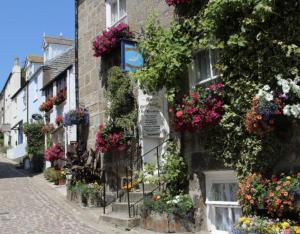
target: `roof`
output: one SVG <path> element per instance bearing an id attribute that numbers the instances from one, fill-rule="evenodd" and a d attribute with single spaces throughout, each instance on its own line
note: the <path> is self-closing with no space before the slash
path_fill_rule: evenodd
<path id="1" fill-rule="evenodd" d="M 34 63 L 43 63 L 43 57 L 42 56 L 32 55 L 28 55 L 26 58 L 26 60 Z"/>
<path id="2" fill-rule="evenodd" d="M 43 70 L 44 70 L 43 83 L 43 88 L 41 89 L 44 89 L 49 85 L 59 78 L 62 73 L 63 73 L 75 64 L 75 48 L 73 47 L 61 55 L 50 60 L 45 64 Z"/>
<path id="3" fill-rule="evenodd" d="M 62 37 L 58 37 L 44 36 L 44 46 L 45 48 L 45 44 L 53 44 L 66 45 L 73 46 L 74 44 L 74 40 L 68 39 Z"/>

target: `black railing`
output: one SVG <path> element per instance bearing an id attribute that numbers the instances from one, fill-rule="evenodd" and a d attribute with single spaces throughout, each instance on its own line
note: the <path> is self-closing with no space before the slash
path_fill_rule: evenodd
<path id="1" fill-rule="evenodd" d="M 121 197 L 126 191 L 127 198 L 128 210 L 128 214 L 130 218 L 137 215 L 136 208 L 145 198 L 145 186 L 144 181 L 139 181 L 142 186 L 142 198 L 135 202 L 136 203 L 131 204 L 130 199 L 130 191 L 133 187 L 133 171 L 136 170 L 138 171 L 143 170 L 143 164 L 145 157 L 149 156 L 151 152 L 156 152 L 156 162 L 158 178 L 161 174 L 160 165 L 160 152 L 159 148 L 163 146 L 166 143 L 171 140 L 167 135 L 167 139 L 163 141 L 159 144 L 142 155 L 133 160 L 133 152 L 130 152 L 130 157 L 122 160 L 119 160 L 114 163 L 115 167 L 116 185 L 116 200 L 121 201 Z M 122 193 L 119 189 L 120 165 L 123 168 L 125 168 L 126 184 L 123 188 L 121 187 Z M 105 215 L 106 207 L 110 204 L 107 204 L 106 195 L 106 190 L 107 182 L 106 178 L 105 171 L 103 171 L 104 175 L 103 188 L 104 186 L 103 193 L 103 200 L 104 200 L 103 212 Z M 157 187 L 147 194 L 150 194 L 157 190 L 161 191 L 161 189 L 164 184 L 159 183 Z M 133 212 L 130 210 L 133 209 Z"/>

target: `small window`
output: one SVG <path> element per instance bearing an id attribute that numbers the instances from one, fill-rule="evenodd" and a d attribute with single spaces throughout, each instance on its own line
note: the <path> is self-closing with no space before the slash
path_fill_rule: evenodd
<path id="1" fill-rule="evenodd" d="M 215 233 L 229 233 L 229 232 L 241 216 L 242 212 L 237 199 L 238 186 L 236 176 L 233 171 L 211 171 L 205 172 L 206 180 L 206 200 L 208 223 L 208 228 L 210 232 Z"/>
<path id="2" fill-rule="evenodd" d="M 216 50 L 212 50 L 208 49 L 210 50 L 202 50 L 195 55 L 193 61 L 190 66 L 190 70 L 189 74 L 190 78 L 190 84 L 191 88 L 195 88 L 197 85 L 211 81 L 219 77 L 219 74 L 216 68 L 216 65 L 218 61 L 219 55 L 218 51 Z"/>
<path id="3" fill-rule="evenodd" d="M 66 77 L 60 79 L 56 82 L 57 92 L 57 93 L 61 91 L 67 90 L 66 89 L 67 86 L 66 81 Z"/>
<path id="4" fill-rule="evenodd" d="M 49 85 L 45 90 L 45 92 L 46 100 L 53 97 L 53 84 Z"/>
<path id="5" fill-rule="evenodd" d="M 126 23 L 126 19 L 127 15 L 126 10 L 126 0 L 107 0 L 106 3 L 106 21 L 107 27 L 111 27 L 115 25 L 119 22 L 122 21 Z"/>

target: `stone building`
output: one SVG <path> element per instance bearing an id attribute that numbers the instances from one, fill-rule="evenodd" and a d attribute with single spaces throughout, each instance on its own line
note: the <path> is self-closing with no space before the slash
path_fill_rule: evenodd
<path id="1" fill-rule="evenodd" d="M 94 57 L 93 52 L 92 44 L 97 35 L 101 34 L 104 30 L 121 22 L 127 23 L 132 31 L 139 32 L 146 21 L 153 12 L 158 13 L 160 21 L 164 27 L 168 27 L 169 23 L 174 17 L 174 8 L 168 6 L 163 0 L 77 0 L 77 25 L 78 73 L 79 105 L 88 109 L 90 116 L 90 122 L 88 139 L 88 148 L 95 148 L 95 136 L 100 123 L 104 123 L 107 117 L 105 113 L 105 109 L 108 104 L 105 98 L 105 72 L 104 59 Z M 225 170 L 223 166 L 207 158 L 200 144 L 201 140 L 199 136 L 195 135 L 188 135 L 183 138 L 184 153 L 189 165 L 189 171 L 191 175 L 190 182 L 190 194 L 194 202 L 195 210 L 195 230 L 200 231 L 209 231 L 214 233 L 217 231 L 225 231 L 234 223 L 242 212 L 234 195 L 237 188 L 237 183 L 235 171 L 230 170 Z M 194 60 L 190 65 L 186 75 L 186 88 L 191 89 L 200 84 L 205 85 L 218 78 L 218 73 L 214 70 L 214 65 L 218 56 L 216 51 L 207 50 L 195 53 Z M 168 116 L 168 107 L 166 101 L 157 95 L 157 102 L 161 102 L 160 106 L 162 114 L 166 123 L 166 135 L 162 138 L 149 138 L 140 132 L 141 137 L 140 142 L 142 154 L 161 143 L 170 132 Z M 145 96 L 139 91 L 138 98 L 140 110 L 147 100 L 151 100 L 153 96 Z M 141 114 L 139 120 L 140 127 L 144 127 Z"/>

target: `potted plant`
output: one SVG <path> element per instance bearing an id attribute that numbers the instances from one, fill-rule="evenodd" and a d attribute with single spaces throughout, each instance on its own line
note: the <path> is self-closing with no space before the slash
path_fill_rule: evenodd
<path id="1" fill-rule="evenodd" d="M 54 144 L 54 145 L 48 148 L 45 153 L 44 158 L 46 161 L 50 161 L 53 166 L 53 163 L 57 160 L 64 158 L 65 152 L 63 150 L 62 146 L 59 144 Z"/>
<path id="2" fill-rule="evenodd" d="M 65 185 L 66 181 L 66 175 L 64 170 L 62 168 L 59 172 L 59 185 Z"/>

